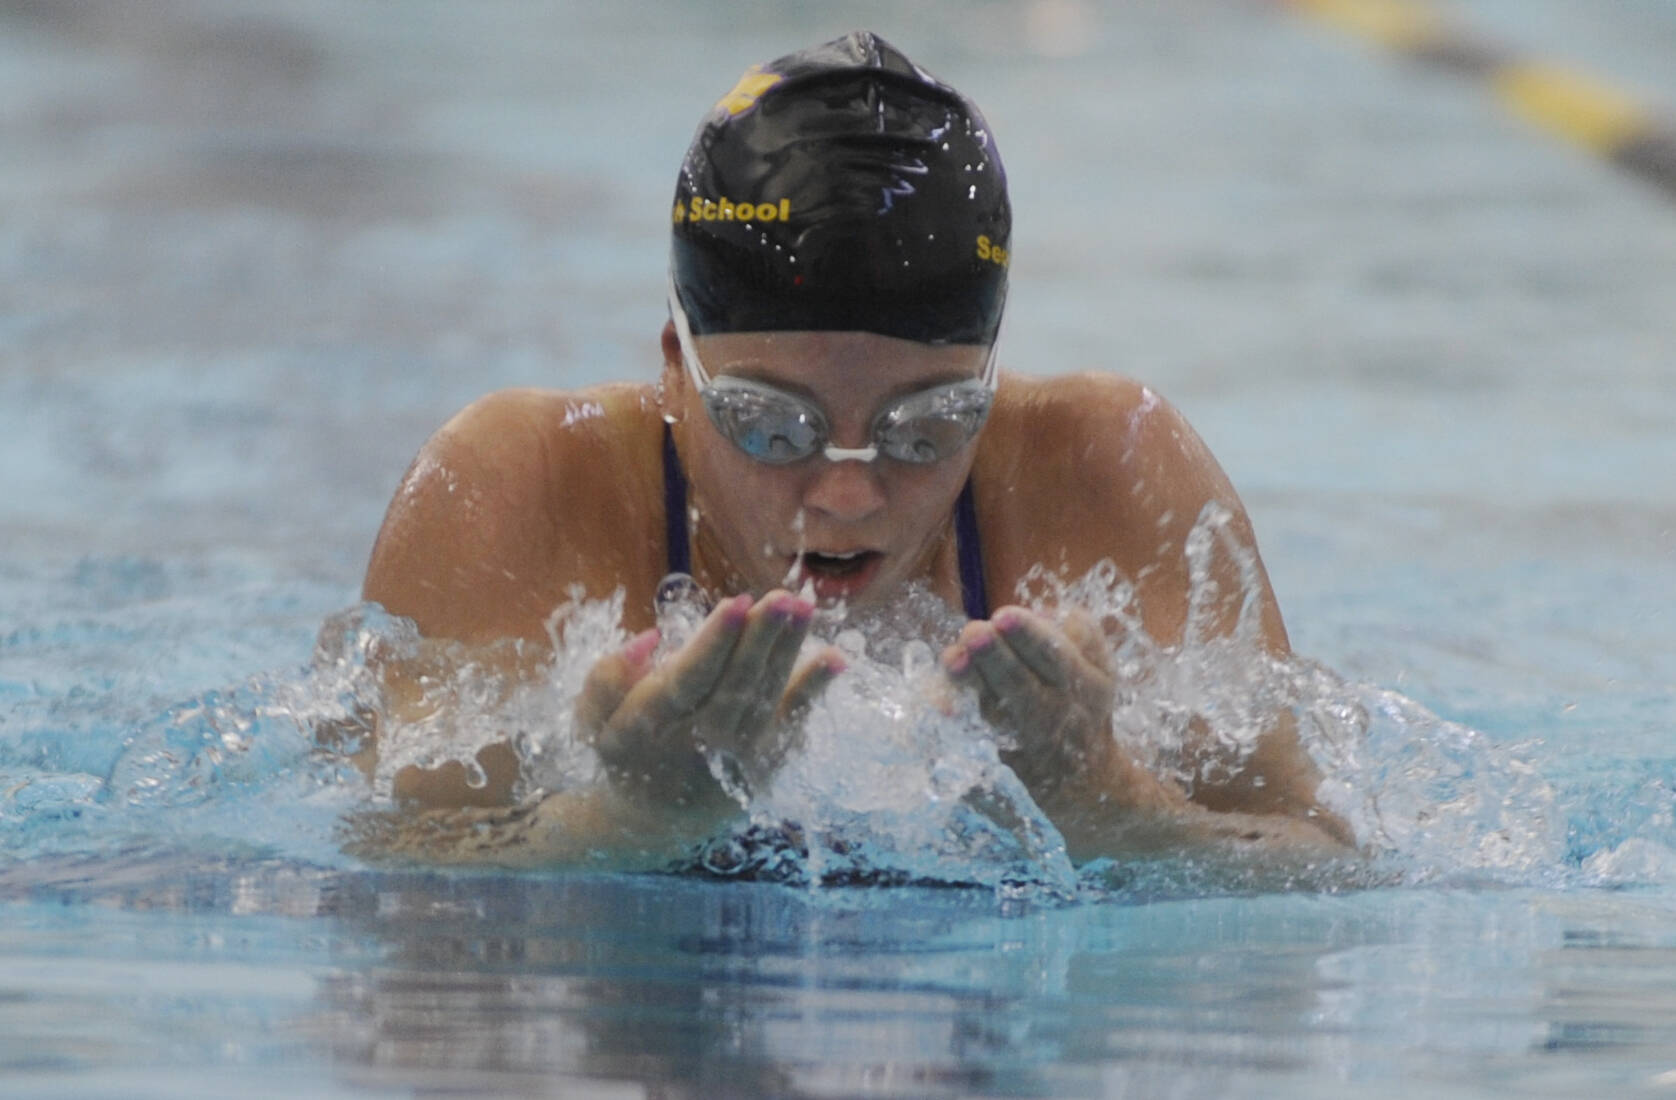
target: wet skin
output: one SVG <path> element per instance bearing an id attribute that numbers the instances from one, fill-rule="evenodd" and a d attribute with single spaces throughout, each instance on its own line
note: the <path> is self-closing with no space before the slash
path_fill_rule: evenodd
<path id="1" fill-rule="evenodd" d="M 577 704 L 578 729 L 601 753 L 616 806 L 543 806 L 546 816 L 603 822 L 603 832 L 658 833 L 679 817 L 671 838 L 699 837 L 738 807 L 705 765 L 703 751 L 724 753 L 745 788 L 765 782 L 796 743 L 799 714 L 843 668 L 838 653 L 826 649 L 797 664 L 814 605 L 789 589 L 811 579 L 815 598 L 840 593 L 853 608 L 887 603 L 916 581 L 959 607 L 959 580 L 952 529 L 953 504 L 969 475 L 975 487 L 988 591 L 1009 592 L 1039 562 L 1072 579 L 1107 560 L 1134 581 L 1143 629 L 1162 646 L 1180 642 L 1190 588 L 1182 552 L 1191 525 L 1209 501 L 1229 510 L 1234 538 L 1252 545 L 1244 510 L 1210 455 L 1175 411 L 1142 386 L 1105 374 L 1034 380 L 1004 376 L 989 423 L 975 442 L 940 463 L 832 461 L 820 455 L 782 467 L 755 462 L 717 433 L 682 367 L 673 330 L 665 327 L 661 385 L 601 387 L 573 395 L 523 390 L 489 396 L 448 423 L 422 452 L 393 503 L 370 562 L 364 596 L 415 620 L 424 636 L 482 646 L 509 637 L 544 647 L 547 615 L 578 587 L 591 599 L 625 594 L 624 627 L 641 633 L 592 669 Z M 951 687 L 976 691 L 987 718 L 1015 742 L 1005 757 L 1080 857 L 1230 836 L 1331 850 L 1348 832 L 1314 801 L 1315 772 L 1289 728 L 1279 727 L 1261 740 L 1243 778 L 1187 795 L 1140 768 L 1111 736 L 1110 715 L 1116 686 L 1107 639 L 1076 609 L 1001 607 L 986 621 L 968 623 L 941 658 Z M 901 395 L 982 372 L 983 348 L 925 346 L 863 332 L 704 335 L 696 343 L 710 374 L 744 374 L 801 396 L 823 409 L 839 447 L 864 447 L 876 413 Z M 676 653 L 654 661 L 653 592 L 666 567 L 659 439 L 667 417 L 691 485 L 693 574 L 720 601 L 700 630 Z M 397 796 L 428 806 L 504 803 L 516 776 L 516 758 L 503 746 L 479 755 L 492 782 L 468 792 L 457 767 L 398 775 Z M 1286 634 L 1259 564 L 1259 605 L 1264 646 L 1284 657 Z M 1240 599 L 1213 612 L 1231 631 Z M 1237 577 L 1218 577 L 1223 592 L 1240 593 Z"/>
<path id="2" fill-rule="evenodd" d="M 577 709 L 580 727 L 597 748 L 615 784 L 649 801 L 694 808 L 716 802 L 717 786 L 699 749 L 727 753 L 737 762 L 745 785 L 765 784 L 795 740 L 798 715 L 843 668 L 842 656 L 830 648 L 793 667 L 813 618 L 815 604 L 778 586 L 804 583 L 818 597 L 864 608 L 888 600 L 908 583 L 948 571 L 940 557 L 949 545 L 949 516 L 973 461 L 973 446 L 938 463 L 831 461 L 822 455 L 785 465 L 769 465 L 750 458 L 714 429 L 687 375 L 666 370 L 663 398 L 691 484 L 693 509 L 700 518 L 692 535 L 694 573 L 706 591 L 765 592 L 758 601 L 742 594 L 720 604 L 690 642 L 660 666 L 649 662 L 657 632 L 647 631 L 598 665 L 585 684 Z M 964 346 L 933 348 L 857 333 L 732 334 L 699 338 L 699 351 L 712 375 L 735 374 L 772 384 L 820 406 L 839 446 L 864 447 L 877 411 L 904 395 L 982 372 L 985 349 Z"/>
<path id="3" fill-rule="evenodd" d="M 667 661 L 654 665 L 651 654 L 659 639 L 656 630 L 648 630 L 595 666 L 576 705 L 579 725 L 594 745 L 615 784 L 649 803 L 700 809 L 724 793 L 711 775 L 704 753 L 721 752 L 737 763 L 740 783 L 750 788 L 766 782 L 791 748 L 802 711 L 845 666 L 839 654 L 830 650 L 793 668 L 813 616 L 814 604 L 777 590 L 754 602 L 750 595 L 736 595 L 714 610 L 691 640 Z"/>
<path id="4" fill-rule="evenodd" d="M 842 595 L 851 607 L 877 606 L 946 565 L 937 555 L 949 546 L 953 505 L 977 455 L 975 444 L 942 461 L 918 465 L 882 457 L 872 462 L 832 461 L 819 455 L 784 466 L 753 460 L 728 441 L 710 424 L 698 394 L 684 372 L 665 370 L 663 393 L 700 521 L 693 535 L 695 574 L 706 590 L 763 592 L 803 580 L 799 555 L 867 555 L 860 574 L 815 576 L 817 592 L 830 580 L 830 596 Z M 838 447 L 862 447 L 871 442 L 869 429 L 877 414 L 894 400 L 941 383 L 980 376 L 986 359 L 985 349 L 971 346 L 933 347 L 857 332 L 717 334 L 696 339 L 699 352 L 711 375 L 737 375 L 765 382 L 813 403 L 824 412 Z"/>

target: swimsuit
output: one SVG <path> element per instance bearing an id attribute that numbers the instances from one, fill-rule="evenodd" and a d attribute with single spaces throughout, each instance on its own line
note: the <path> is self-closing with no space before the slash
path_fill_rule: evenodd
<path id="1" fill-rule="evenodd" d="M 972 484 L 968 478 L 957 501 L 955 512 L 956 547 L 964 612 L 969 619 L 982 620 L 989 618 L 989 606 L 983 578 L 983 562 L 979 537 Z M 663 460 L 666 533 L 670 577 L 691 575 L 691 560 L 687 521 L 687 483 L 677 455 L 670 429 L 666 423 L 663 433 Z"/>

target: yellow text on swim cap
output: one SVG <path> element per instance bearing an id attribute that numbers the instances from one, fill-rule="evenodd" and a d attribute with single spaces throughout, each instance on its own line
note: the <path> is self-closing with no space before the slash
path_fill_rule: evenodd
<path id="1" fill-rule="evenodd" d="M 740 221 L 771 222 L 788 220 L 791 212 L 790 199 L 783 198 L 775 202 L 752 203 L 748 202 L 736 203 L 724 196 L 715 200 L 694 195 L 688 203 L 677 202 L 673 208 L 672 221 L 677 224 L 687 221 Z"/>
<path id="2" fill-rule="evenodd" d="M 1010 259 L 1009 251 L 1005 246 L 994 244 L 987 235 L 979 235 L 977 239 L 976 255 L 979 259 L 991 262 L 1003 267 L 1007 267 Z"/>

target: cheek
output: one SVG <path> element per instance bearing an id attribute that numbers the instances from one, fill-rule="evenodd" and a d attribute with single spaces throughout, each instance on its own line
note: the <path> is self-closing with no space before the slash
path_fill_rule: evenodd
<path id="1" fill-rule="evenodd" d="M 800 495 L 794 485 L 788 485 L 783 478 L 744 475 L 738 476 L 729 484 L 728 491 L 734 502 L 735 511 L 753 531 L 774 533 L 790 527 L 801 507 Z"/>
<path id="2" fill-rule="evenodd" d="M 926 468 L 907 468 L 894 494 L 905 511 L 937 513 L 951 512 L 968 476 L 968 465 L 962 464 L 954 466 L 938 465 Z"/>
<path id="3" fill-rule="evenodd" d="M 710 450 L 703 459 L 703 489 L 694 493 L 703 500 L 703 506 L 722 527 L 743 538 L 760 541 L 762 536 L 775 534 L 791 525 L 799 506 L 798 484 L 784 473 L 749 460 L 729 446 L 722 451 Z"/>

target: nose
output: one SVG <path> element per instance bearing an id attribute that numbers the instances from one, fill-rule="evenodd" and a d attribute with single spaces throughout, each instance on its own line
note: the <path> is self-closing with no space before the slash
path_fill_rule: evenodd
<path id="1" fill-rule="evenodd" d="M 821 459 L 804 493 L 804 504 L 806 508 L 842 522 L 855 522 L 869 517 L 885 505 L 885 497 L 876 467 L 873 463 L 859 460 L 831 460 Z"/>

